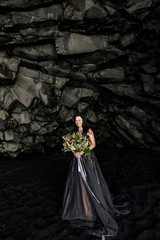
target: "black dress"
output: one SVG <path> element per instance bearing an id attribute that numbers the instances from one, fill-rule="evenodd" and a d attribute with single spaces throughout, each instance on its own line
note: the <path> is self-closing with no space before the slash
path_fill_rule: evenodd
<path id="1" fill-rule="evenodd" d="M 116 199 L 123 199 L 120 205 L 114 205 L 107 185 L 105 180 L 100 169 L 98 162 L 93 150 L 91 150 L 91 154 L 87 156 L 82 155 L 80 160 L 78 160 L 74 157 L 73 157 L 69 174 L 67 180 L 64 194 L 62 210 L 62 219 L 69 221 L 73 225 L 85 229 L 88 233 L 98 237 L 104 235 L 108 237 L 110 236 L 112 237 L 117 235 L 118 231 L 118 225 L 114 218 L 114 216 L 121 214 L 128 214 L 130 211 L 130 203 L 126 201 L 123 195 L 119 195 Z"/>

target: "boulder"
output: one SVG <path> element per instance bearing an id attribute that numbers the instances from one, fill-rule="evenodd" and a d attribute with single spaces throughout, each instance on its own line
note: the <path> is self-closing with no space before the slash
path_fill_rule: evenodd
<path id="1" fill-rule="evenodd" d="M 4 87 L 0 86 L 0 101 L 4 101 L 5 95 L 7 91 L 8 90 Z"/>
<path id="2" fill-rule="evenodd" d="M 39 0 L 14 0 L 15 1 L 11 0 L 1 0 L 0 5 L 1 7 L 14 8 L 23 8 L 21 9 L 30 7 L 39 6 L 41 4 Z M 54 0 L 44 0 L 43 3 L 43 4 L 47 4 L 52 2 Z"/>
<path id="3" fill-rule="evenodd" d="M 124 79 L 125 77 L 124 73 L 124 69 L 122 67 L 119 67 L 115 68 L 111 68 L 105 69 L 95 73 L 94 77 L 99 80 L 112 79 L 113 82 L 115 78 L 117 80 L 115 81 L 120 81 Z"/>
<path id="4" fill-rule="evenodd" d="M 46 7 L 36 9 L 34 10 L 20 12 L 14 11 L 11 12 L 11 20 L 13 25 L 24 25 L 32 23 L 39 23 L 47 21 L 58 21 L 62 16 L 62 6 L 59 4 L 54 4 L 50 6 L 45 8 Z M 7 22 L 5 26 L 6 28 L 7 24 Z M 11 26 L 11 23 L 10 24 Z"/>
<path id="5" fill-rule="evenodd" d="M 0 140 L 3 140 L 4 139 L 3 132 L 0 131 Z"/>
<path id="6" fill-rule="evenodd" d="M 17 106 L 18 102 L 16 96 L 10 92 L 8 92 L 5 96 L 3 104 L 3 108 L 7 111 L 8 111 L 15 108 Z"/>
<path id="7" fill-rule="evenodd" d="M 127 47 L 128 46 L 134 42 L 136 37 L 135 34 L 136 33 L 128 33 L 130 34 L 126 34 L 121 37 L 121 42 L 123 47 Z"/>
<path id="8" fill-rule="evenodd" d="M 148 8 L 152 6 L 153 0 L 149 0 L 137 1 L 138 2 L 131 0 L 130 0 L 128 4 L 129 6 L 130 7 L 126 8 L 127 12 L 131 14 L 134 12 L 139 10 Z"/>
<path id="9" fill-rule="evenodd" d="M 84 102 L 80 102 L 80 104 L 79 102 L 77 107 L 79 112 L 81 112 L 86 109 L 89 105 L 89 104 Z"/>
<path id="10" fill-rule="evenodd" d="M 62 93 L 61 99 L 60 103 L 65 106 L 69 108 L 70 108 L 75 104 L 77 103 L 79 99 L 78 95 L 79 89 L 77 88 L 69 89 L 71 88 L 65 88 Z"/>
<path id="11" fill-rule="evenodd" d="M 103 35 L 91 35 L 93 36 L 79 34 L 75 33 L 71 33 L 73 34 L 65 34 L 65 35 L 61 37 L 57 37 L 55 40 L 57 53 L 60 54 L 64 55 L 77 54 L 84 53 L 93 52 L 97 50 L 105 49 L 108 45 L 107 38 L 108 40 L 107 36 Z"/>
<path id="12" fill-rule="evenodd" d="M 156 60 L 151 59 L 153 60 L 151 60 L 147 63 L 142 66 L 142 69 L 146 72 L 144 73 L 148 73 L 152 74 L 157 72 L 158 68 L 156 65 L 157 65 L 155 61 Z"/>
<path id="13" fill-rule="evenodd" d="M 59 28 L 55 25 L 56 26 L 50 26 L 49 28 L 48 24 L 46 27 L 42 26 L 34 27 L 27 27 L 23 29 L 23 28 L 19 30 L 16 33 L 8 32 L 8 29 L 6 34 L 6 32 L 0 32 L 0 46 L 6 45 L 23 44 L 24 44 L 24 42 L 29 44 L 32 43 L 36 43 L 40 41 L 46 40 L 48 41 L 49 39 L 53 41 L 57 35 L 57 28 Z M 14 30 L 14 25 L 10 28 L 13 28 Z"/>
<path id="14" fill-rule="evenodd" d="M 88 0 L 80 0 L 82 1 L 76 0 L 69 0 L 69 5 L 73 7 L 78 11 L 82 11 L 80 12 L 84 11 L 86 2 Z"/>
<path id="15" fill-rule="evenodd" d="M 144 88 L 145 93 L 148 95 L 153 95 L 155 90 L 155 88 L 154 77 L 152 75 L 146 74 L 141 74 L 141 78 L 143 82 Z"/>
<path id="16" fill-rule="evenodd" d="M 12 141 L 18 143 L 21 141 L 19 134 L 18 134 L 14 132 L 12 131 L 14 130 L 8 130 L 4 132 L 4 137 L 5 141 Z"/>
<path id="17" fill-rule="evenodd" d="M 94 96 L 94 91 L 89 89 L 83 88 L 68 88 L 68 87 L 64 89 L 62 93 L 61 101 L 60 101 L 62 105 L 66 106 L 66 107 L 70 108 L 78 102 L 80 98 L 84 98 L 89 96 L 91 96 L 89 97 Z"/>
<path id="18" fill-rule="evenodd" d="M 87 110 L 87 114 L 86 118 L 91 122 L 96 123 L 97 121 L 97 117 L 94 111 L 90 109 Z"/>
<path id="19" fill-rule="evenodd" d="M 85 14 L 85 17 L 90 20 L 96 19 L 101 20 L 105 19 L 108 15 L 107 9 L 106 12 L 99 3 L 96 3 L 96 4 L 87 10 Z"/>
<path id="20" fill-rule="evenodd" d="M 35 132 L 41 128 L 41 125 L 35 121 L 32 121 L 30 124 L 30 126 L 31 132 Z"/>
<path id="21" fill-rule="evenodd" d="M 1 119 L 0 120 L 0 129 L 1 131 L 5 131 L 5 126 L 6 128 L 5 124 L 5 121 Z"/>
<path id="22" fill-rule="evenodd" d="M 7 151 L 12 152 L 16 152 L 20 149 L 22 148 L 22 144 L 18 143 L 6 142 L 2 142 L 3 146 L 6 152 Z"/>
<path id="23" fill-rule="evenodd" d="M 23 111 L 20 113 L 12 113 L 13 118 L 21 125 L 22 124 L 27 124 L 31 122 L 31 118 L 29 113 L 27 111 Z"/>
<path id="24" fill-rule="evenodd" d="M 53 44 L 42 44 L 44 45 L 32 46 L 28 46 L 24 48 L 25 47 L 16 47 L 11 50 L 11 55 L 16 56 L 21 58 L 25 58 L 36 61 L 47 61 L 52 60 L 57 58 L 57 54 L 56 52 Z"/>
<path id="25" fill-rule="evenodd" d="M 0 85 L 7 85 L 12 84 L 15 80 L 17 76 L 17 73 L 20 61 L 14 58 L 8 58 L 4 55 L 3 51 L 0 55 Z"/>
<path id="26" fill-rule="evenodd" d="M 6 119 L 8 115 L 8 113 L 4 110 L 0 110 L 0 119 L 5 120 L 6 120 Z"/>

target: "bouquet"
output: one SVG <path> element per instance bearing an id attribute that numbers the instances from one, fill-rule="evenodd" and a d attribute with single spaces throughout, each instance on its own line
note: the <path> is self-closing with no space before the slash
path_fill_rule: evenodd
<path id="1" fill-rule="evenodd" d="M 88 140 L 87 136 L 83 135 L 82 133 L 78 134 L 79 133 L 75 133 L 71 134 L 68 134 L 62 137 L 64 141 L 63 144 L 63 149 L 61 149 L 65 152 L 70 151 L 75 152 L 79 152 L 84 151 L 85 156 L 90 154 L 90 149 L 88 147 L 90 143 L 89 138 Z"/>

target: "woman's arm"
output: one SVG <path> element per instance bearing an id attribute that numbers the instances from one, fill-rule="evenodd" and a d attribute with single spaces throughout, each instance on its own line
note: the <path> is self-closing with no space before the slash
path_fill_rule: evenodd
<path id="1" fill-rule="evenodd" d="M 88 133 L 89 139 L 90 137 L 91 145 L 89 147 L 90 151 L 91 150 L 96 147 L 96 143 L 93 131 L 91 130 L 93 129 L 89 129 L 87 135 Z"/>

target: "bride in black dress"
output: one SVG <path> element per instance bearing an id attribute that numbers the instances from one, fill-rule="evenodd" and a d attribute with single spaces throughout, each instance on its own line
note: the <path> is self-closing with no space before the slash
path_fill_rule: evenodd
<path id="1" fill-rule="evenodd" d="M 114 205 L 108 187 L 100 169 L 97 159 L 92 149 L 94 149 L 96 145 L 94 134 L 91 128 L 87 128 L 86 120 L 82 114 L 78 113 L 75 117 L 75 126 L 76 124 L 75 132 L 80 133 L 86 134 L 90 140 L 90 144 L 89 147 L 91 151 L 90 155 L 84 155 L 84 151 L 74 153 L 69 174 L 67 180 L 64 194 L 62 210 L 62 219 L 69 221 L 73 225 L 77 227 L 85 229 L 88 233 L 98 237 L 100 237 L 103 235 L 107 237 L 113 237 L 117 235 L 118 231 L 118 225 L 114 218 L 114 216 L 121 214 L 128 214 L 130 211 L 129 202 L 126 201 L 120 205 Z M 77 159 L 79 156 L 81 159 L 81 166 L 79 166 Z M 119 195 L 120 197 L 123 195 Z"/>

